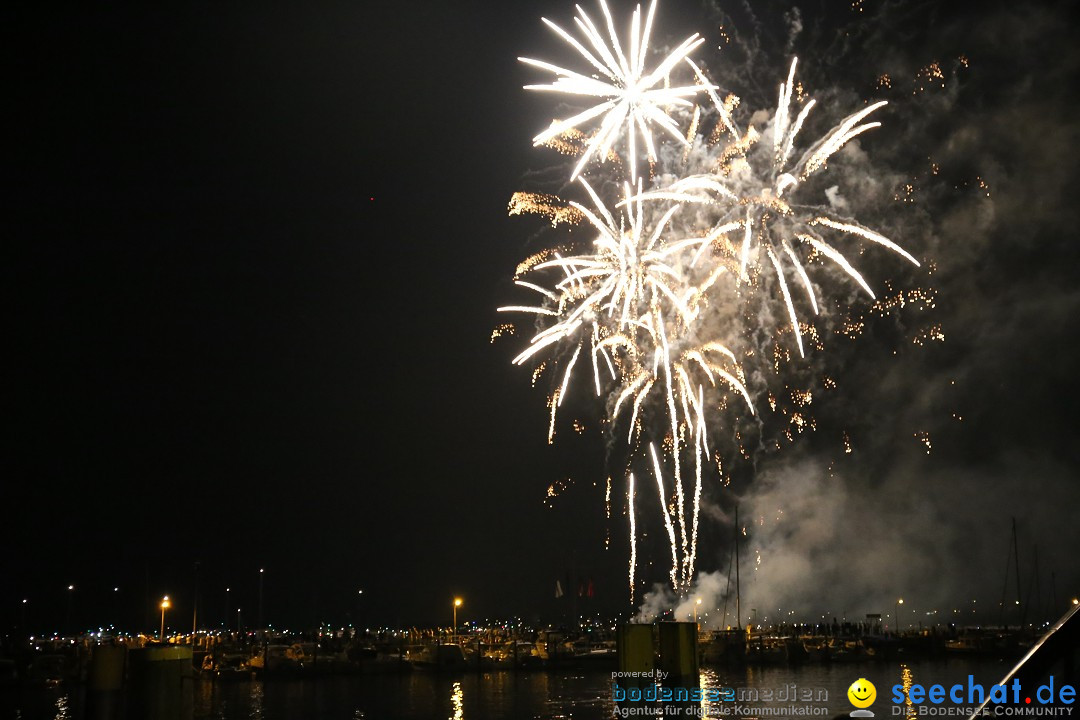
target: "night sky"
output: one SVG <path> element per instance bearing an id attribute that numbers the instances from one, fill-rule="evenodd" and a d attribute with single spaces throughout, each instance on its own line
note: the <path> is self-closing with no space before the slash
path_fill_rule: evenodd
<path id="1" fill-rule="evenodd" d="M 574 61 L 540 16 L 571 24 L 572 3 L 337 3 L 294 5 L 257 3 L 5 10 L 9 131 L 4 174 L 5 412 L 0 622 L 7 629 L 27 618 L 31 630 L 57 629 L 70 608 L 73 625 L 155 626 L 152 607 L 164 593 L 175 599 L 177 627 L 189 622 L 198 562 L 199 610 L 208 623 L 256 622 L 259 568 L 264 568 L 264 618 L 275 625 L 448 623 L 453 596 L 466 598 L 462 617 L 560 618 L 572 604 L 554 599 L 555 580 L 595 584 L 581 612 L 628 612 L 626 518 L 618 506 L 605 521 L 602 486 L 608 473 L 601 434 L 562 432 L 549 448 L 544 387 L 530 388 L 530 370 L 509 364 L 523 336 L 489 342 L 498 306 L 520 298 L 510 282 L 518 260 L 562 236 L 534 218 L 507 218 L 506 203 L 517 189 L 559 192 L 550 177 L 569 174 L 567 160 L 530 142 L 557 111 L 550 97 L 529 96 L 520 86 L 545 79 L 516 61 L 519 55 Z M 734 468 L 745 506 L 766 514 L 785 501 L 799 522 L 758 531 L 759 548 L 782 570 L 757 582 L 760 595 L 801 595 L 809 612 L 858 599 L 922 593 L 942 603 L 1000 598 L 1012 516 L 1017 516 L 1024 573 L 1038 544 L 1043 600 L 1053 570 L 1059 599 L 1080 592 L 1076 423 L 1078 349 L 1077 64 L 1067 3 L 857 2 L 800 4 L 796 23 L 789 4 L 663 1 L 656 36 L 672 45 L 696 30 L 708 39 L 701 55 L 749 109 L 768 109 L 793 53 L 810 92 L 851 104 L 884 94 L 892 103 L 864 150 L 889 189 L 917 176 L 915 202 L 893 206 L 886 218 L 912 252 L 935 261 L 936 315 L 947 339 L 913 351 L 911 318 L 897 313 L 853 341 L 830 338 L 821 358 L 842 389 L 821 402 L 819 431 Z M 732 497 L 713 487 L 702 568 L 726 569 Z M 947 87 L 914 93 L 919 70 L 937 61 Z M 835 589 L 836 567 L 790 570 L 800 557 L 845 568 L 854 591 Z M 562 495 L 544 504 L 549 484 L 573 478 Z M 663 579 L 663 548 L 657 546 L 653 581 Z M 935 441 L 930 455 L 913 434 L 926 430 Z M 599 410 L 581 402 L 586 425 Z M 914 282 L 900 273 L 876 281 Z"/>

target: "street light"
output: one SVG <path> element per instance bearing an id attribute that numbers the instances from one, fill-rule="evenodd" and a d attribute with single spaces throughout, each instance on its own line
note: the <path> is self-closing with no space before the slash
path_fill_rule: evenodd
<path id="1" fill-rule="evenodd" d="M 161 625 L 159 635 L 159 642 L 163 642 L 164 633 L 165 615 L 166 611 L 171 605 L 169 598 L 166 594 L 163 598 L 160 604 L 161 612 Z"/>
<path id="2" fill-rule="evenodd" d="M 65 624 L 65 631 L 70 631 L 71 627 L 71 622 L 73 598 L 73 592 L 76 587 L 72 584 L 67 587 L 68 592 L 67 613 Z"/>
<path id="3" fill-rule="evenodd" d="M 200 562 L 195 560 L 194 567 L 194 576 L 193 609 L 192 639 L 191 641 L 194 646 L 195 640 L 195 636 L 197 629 L 197 619 L 199 592 L 199 570 Z"/>
<path id="4" fill-rule="evenodd" d="M 258 615 L 259 627 L 260 629 L 264 628 L 263 601 L 263 587 L 264 569 L 260 567 L 259 574 L 259 600 Z"/>
<path id="5" fill-rule="evenodd" d="M 904 604 L 903 598 L 898 598 L 896 605 L 895 615 L 896 629 L 897 633 L 899 633 L 900 629 L 899 610 L 899 606 Z"/>
<path id="6" fill-rule="evenodd" d="M 457 609 L 461 606 L 463 602 L 461 598 L 454 598 L 453 605 L 453 638 L 456 643 L 456 639 L 457 621 L 456 619 L 457 615 Z"/>

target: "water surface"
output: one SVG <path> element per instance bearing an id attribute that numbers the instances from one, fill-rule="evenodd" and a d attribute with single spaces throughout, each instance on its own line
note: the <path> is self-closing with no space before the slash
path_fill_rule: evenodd
<path id="1" fill-rule="evenodd" d="M 616 716 L 611 672 L 501 672 L 445 674 L 414 672 L 396 675 L 346 676 L 315 679 L 230 682 L 197 682 L 195 689 L 196 718 L 231 720 L 506 720 L 608 719 Z M 872 708 L 879 719 L 892 718 L 892 687 L 905 681 L 905 666 L 911 681 L 925 685 L 965 683 L 969 674 L 986 686 L 999 680 L 1012 665 L 993 659 L 944 658 L 909 662 L 872 662 L 741 669 L 736 671 L 706 668 L 701 673 L 701 687 L 743 689 L 772 690 L 774 699 L 748 703 L 757 706 L 790 706 L 781 693 L 784 689 L 810 690 L 818 698 L 823 691 L 827 699 L 813 704 L 824 709 L 819 716 L 830 719 L 853 710 L 845 695 L 850 684 L 862 676 L 877 686 L 878 699 Z M 84 688 L 57 688 L 0 693 L 0 718 L 26 720 L 79 720 L 91 718 Z M 705 703 L 680 713 L 685 716 L 732 720 L 739 717 L 728 707 L 724 715 L 718 706 Z M 651 717 L 665 713 L 653 703 Z"/>

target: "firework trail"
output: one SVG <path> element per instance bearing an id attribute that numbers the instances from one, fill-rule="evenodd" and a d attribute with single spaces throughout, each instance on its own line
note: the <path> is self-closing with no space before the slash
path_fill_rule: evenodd
<path id="1" fill-rule="evenodd" d="M 513 360 L 520 365 L 552 346 L 573 347 L 550 403 L 552 416 L 548 434 L 554 433 L 554 419 L 567 394 L 576 367 L 588 364 L 597 397 L 614 387 L 610 419 L 614 422 L 628 414 L 628 443 L 634 443 L 642 433 L 641 413 L 652 395 L 664 410 L 675 474 L 674 488 L 678 538 L 668 510 L 659 460 L 652 449 L 653 466 L 672 547 L 671 581 L 676 587 L 690 582 L 694 569 L 703 454 L 708 452 L 706 388 L 725 387 L 736 391 L 753 407 L 734 353 L 718 341 L 696 342 L 693 334 L 707 294 L 727 268 L 705 264 L 695 272 L 693 258 L 709 247 L 707 238 L 662 239 L 680 205 L 674 204 L 650 226 L 642 199 L 633 199 L 634 191 L 627 182 L 618 220 L 585 179 L 578 179 L 595 208 L 572 202 L 569 206 L 581 214 L 596 233 L 591 253 L 565 256 L 556 251 L 551 258 L 528 265 L 521 275 L 554 271 L 559 279 L 550 288 L 517 277 L 517 285 L 536 293 L 538 304 L 501 307 L 499 311 L 531 313 L 554 320 L 531 338 L 529 346 Z M 696 484 L 691 496 L 684 492 L 680 458 L 688 446 L 693 448 Z"/>
<path id="2" fill-rule="evenodd" d="M 578 224 L 588 229 L 591 243 L 543 251 L 519 264 L 514 283 L 533 294 L 533 304 L 504 306 L 499 311 L 534 315 L 537 329 L 513 362 L 520 365 L 544 359 L 542 367 L 558 367 L 550 408 L 549 443 L 554 437 L 557 414 L 578 375 L 590 373 L 593 393 L 603 399 L 612 432 L 624 427 L 628 452 L 654 480 L 671 554 L 670 582 L 676 592 L 686 592 L 694 578 L 703 477 L 710 455 L 709 426 L 719 424 L 716 416 L 734 395 L 750 414 L 756 412 L 745 374 L 732 345 L 744 332 L 737 322 L 723 322 L 749 296 L 762 290 L 763 267 L 776 279 L 800 356 L 804 355 L 803 336 L 788 279 L 801 286 L 815 315 L 819 297 L 809 273 L 813 264 L 827 258 L 873 297 L 870 285 L 836 246 L 834 237 L 850 236 L 884 247 L 918 265 L 918 261 L 892 241 L 853 220 L 795 200 L 802 185 L 850 141 L 880 123 L 863 121 L 885 103 L 875 103 L 849 116 L 799 154 L 798 136 L 815 102 L 807 99 L 796 113 L 792 98 L 796 65 L 793 61 L 769 127 L 740 129 L 733 114 L 738 98 L 722 98 L 690 55 L 703 41 L 694 34 L 649 71 L 645 70 L 656 7 L 654 0 L 642 22 L 640 7 L 632 14 L 628 51 L 624 53 L 608 6 L 599 0 L 608 33 L 607 40 L 580 6 L 575 21 L 584 43 L 544 18 L 544 22 L 589 63 L 593 77 L 528 58 L 521 61 L 559 76 L 552 84 L 526 87 L 601 101 L 584 111 L 554 123 L 533 141 L 579 157 L 571 175 L 590 203 L 566 202 L 552 195 L 515 194 L 510 213 L 535 212 L 557 223 Z M 630 516 L 630 591 L 633 599 L 637 559 L 635 475 L 628 472 L 627 502 Z M 639 134 L 649 162 L 650 187 L 638 175 L 637 142 Z M 602 198 L 615 186 L 622 190 L 614 205 Z M 710 134 L 699 134 L 704 120 L 716 117 Z M 610 161 L 625 144 L 625 163 Z M 594 120 L 599 125 L 589 136 L 580 129 Z M 654 139 L 653 125 L 666 131 Z M 683 152 L 664 152 L 668 144 Z"/>

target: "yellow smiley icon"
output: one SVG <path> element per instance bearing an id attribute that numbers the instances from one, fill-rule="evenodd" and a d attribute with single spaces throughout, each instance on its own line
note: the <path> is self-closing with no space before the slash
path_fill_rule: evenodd
<path id="1" fill-rule="evenodd" d="M 853 683 L 849 688 L 847 693 L 850 703 L 857 708 L 866 708 L 873 704 L 876 698 L 876 688 L 872 683 L 864 678 L 860 678 Z"/>

